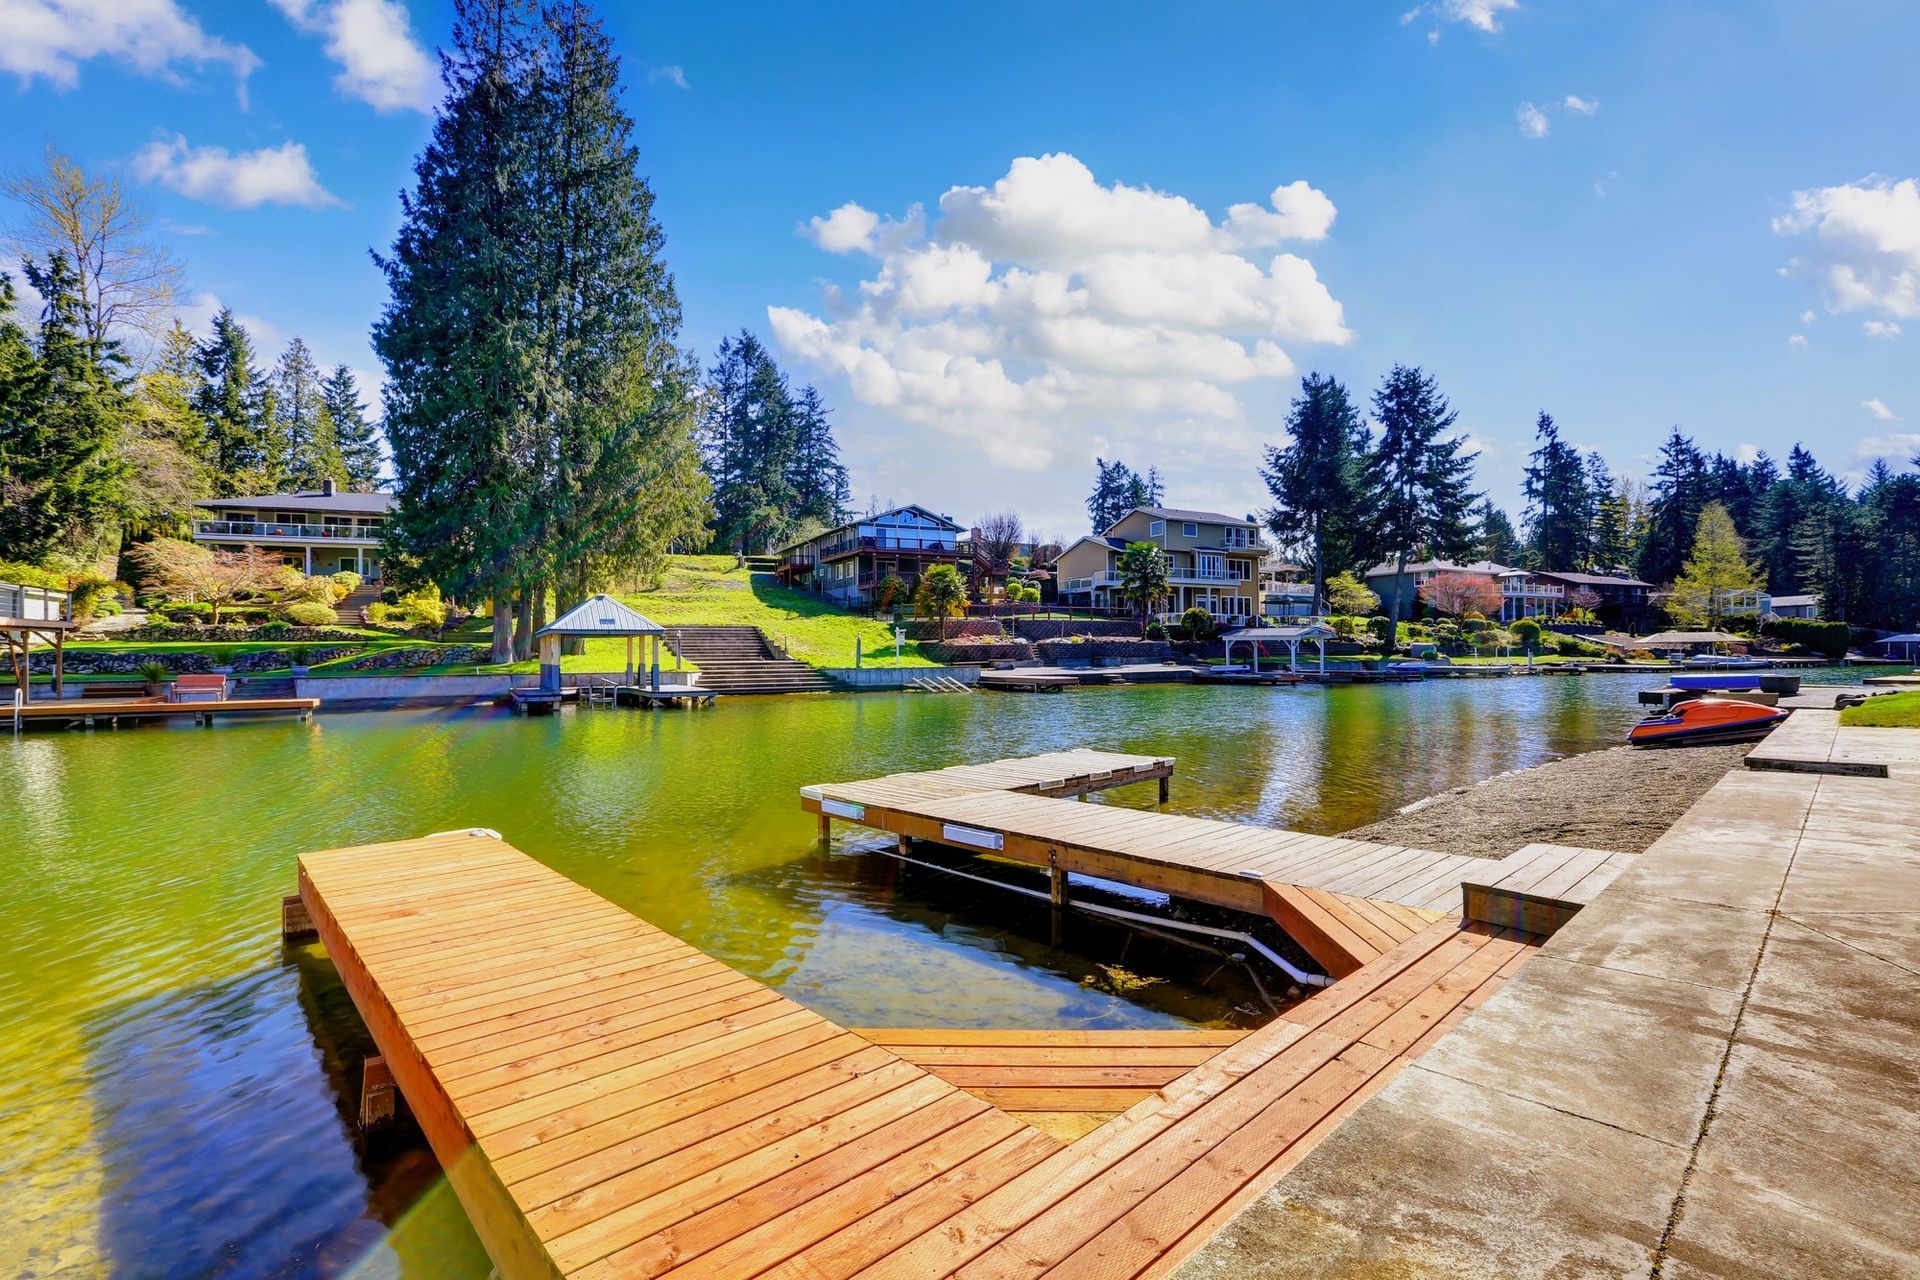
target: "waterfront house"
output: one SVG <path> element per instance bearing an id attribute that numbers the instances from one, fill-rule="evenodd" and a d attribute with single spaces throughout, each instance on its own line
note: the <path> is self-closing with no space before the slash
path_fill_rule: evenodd
<path id="1" fill-rule="evenodd" d="M 851 521 L 778 550 L 776 572 L 780 580 L 821 595 L 846 608 L 871 607 L 878 583 L 891 575 L 904 580 L 910 592 L 926 570 L 941 563 L 961 568 L 961 561 L 969 555 L 962 527 L 948 516 L 917 505 L 907 505 Z"/>
<path id="2" fill-rule="evenodd" d="M 1402 621 L 1414 617 L 1419 602 L 1418 588 L 1439 574 L 1454 573 L 1485 577 L 1489 582 L 1497 583 L 1501 574 L 1512 572 L 1510 567 L 1490 561 L 1481 561 L 1463 564 L 1442 560 L 1409 561 L 1399 573 L 1398 612 Z M 1396 579 L 1396 564 L 1390 561 L 1367 568 L 1362 575 L 1366 586 L 1381 598 L 1381 613 L 1394 606 L 1394 586 Z"/>
<path id="3" fill-rule="evenodd" d="M 1605 624 L 1631 630 L 1642 624 L 1648 617 L 1652 584 L 1621 574 L 1608 575 L 1565 571 L 1538 571 L 1534 577 L 1562 585 L 1567 590 L 1564 599 L 1569 607 L 1582 598 L 1582 592 L 1598 599 L 1591 608 L 1597 618 Z"/>
<path id="4" fill-rule="evenodd" d="M 1257 613 L 1261 560 L 1269 553 L 1254 522 L 1221 513 L 1158 507 L 1137 507 L 1098 534 L 1081 537 L 1062 552 L 1054 567 L 1060 601 L 1070 605 L 1123 609 L 1128 605 L 1119 595 L 1119 560 L 1129 543 L 1146 542 L 1159 546 L 1168 558 L 1170 594 L 1159 617 L 1170 621 L 1191 607 L 1204 608 L 1223 626 L 1246 626 Z"/>
<path id="5" fill-rule="evenodd" d="M 1794 595 L 1780 595 L 1771 597 L 1772 613 L 1775 617 L 1818 620 L 1820 616 L 1822 596 L 1818 594 L 1798 594 Z"/>
<path id="6" fill-rule="evenodd" d="M 286 562 L 313 576 L 350 570 L 368 581 L 379 580 L 382 530 L 393 501 L 391 493 L 342 491 L 328 478 L 319 490 L 201 500 L 196 506 L 206 511 L 194 519 L 192 540 L 218 551 L 237 551 L 250 546 L 281 554 Z"/>

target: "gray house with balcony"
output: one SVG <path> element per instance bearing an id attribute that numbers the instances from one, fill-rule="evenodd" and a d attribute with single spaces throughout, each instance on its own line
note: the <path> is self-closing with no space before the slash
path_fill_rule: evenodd
<path id="1" fill-rule="evenodd" d="M 249 546 L 281 554 L 286 562 L 313 576 L 351 570 L 370 582 L 379 579 L 383 525 L 394 500 L 389 492 L 340 492 L 330 479 L 319 490 L 202 500 L 195 505 L 202 510 L 193 522 L 193 540 L 214 550 L 237 551 Z"/>
<path id="2" fill-rule="evenodd" d="M 1261 612 L 1261 562 L 1269 553 L 1254 522 L 1218 512 L 1158 507 L 1137 507 L 1097 535 L 1082 537 L 1061 552 L 1054 567 L 1059 598 L 1063 603 L 1101 608 L 1125 609 L 1120 593 L 1119 561 L 1130 542 L 1148 542 L 1160 547 L 1168 559 L 1169 598 L 1162 604 L 1161 619 L 1176 620 L 1187 608 L 1204 608 L 1221 626 L 1244 627 Z"/>
<path id="3" fill-rule="evenodd" d="M 923 572 L 937 564 L 959 565 L 970 554 L 962 527 L 947 516 L 916 505 L 907 505 L 854 520 L 777 551 L 776 575 L 783 582 L 815 592 L 848 609 L 872 606 L 876 585 L 889 576 L 899 577 L 911 592 Z"/>

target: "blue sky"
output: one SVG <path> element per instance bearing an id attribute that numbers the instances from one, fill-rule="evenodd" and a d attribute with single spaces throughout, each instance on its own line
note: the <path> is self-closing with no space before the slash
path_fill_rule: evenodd
<path id="1" fill-rule="evenodd" d="M 1078 533 L 1095 453 L 1161 468 L 1177 503 L 1246 512 L 1267 502 L 1254 468 L 1301 373 L 1325 369 L 1364 395 L 1396 359 L 1434 372 L 1481 451 L 1481 485 L 1517 514 L 1519 475 L 1539 408 L 1621 471 L 1640 474 L 1671 424 L 1728 453 L 1808 443 L 1838 472 L 1920 451 L 1920 137 L 1911 51 L 1920 47 L 1920 9 L 1899 2 L 1547 4 L 1542 0 L 1434 0 L 1386 5 L 1268 1 L 1259 5 L 606 5 L 686 317 L 683 341 L 703 356 L 741 325 L 767 336 L 791 373 L 827 393 L 859 500 L 920 501 L 967 520 L 1011 505 L 1046 533 Z M 385 293 L 367 250 L 389 243 L 432 98 L 429 53 L 451 24 L 439 0 L 0 0 L 0 168 L 31 166 L 49 138 L 89 167 L 116 167 L 147 195 L 189 271 L 192 324 L 221 302 L 247 317 L 270 348 L 299 333 L 323 359 L 378 373 L 365 336 Z"/>

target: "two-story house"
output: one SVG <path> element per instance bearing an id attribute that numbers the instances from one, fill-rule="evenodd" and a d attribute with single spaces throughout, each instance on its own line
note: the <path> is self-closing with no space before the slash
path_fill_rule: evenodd
<path id="1" fill-rule="evenodd" d="M 1259 591 L 1262 612 L 1268 619 L 1282 622 L 1303 620 L 1322 616 L 1328 611 L 1316 600 L 1313 583 L 1305 578 L 1306 566 L 1270 555 L 1262 560 L 1260 568 Z"/>
<path id="2" fill-rule="evenodd" d="M 1159 546 L 1168 557 L 1170 597 L 1162 603 L 1162 618 L 1175 619 L 1188 608 L 1204 608 L 1223 626 L 1246 626 L 1259 612 L 1260 561 L 1270 550 L 1260 541 L 1256 523 L 1220 513 L 1155 507 L 1137 507 L 1097 535 L 1083 536 L 1062 552 L 1053 569 L 1061 602 L 1109 609 L 1129 607 L 1119 594 L 1118 562 L 1129 543 L 1146 542 Z"/>
<path id="3" fill-rule="evenodd" d="M 194 519 L 192 540 L 217 550 L 236 551 L 251 546 L 281 553 L 286 562 L 313 576 L 351 570 L 369 582 L 379 579 L 382 529 L 394 497 L 388 492 L 340 492 L 329 478 L 319 490 L 202 500 L 195 505 L 211 514 Z"/>
<path id="4" fill-rule="evenodd" d="M 1396 577 L 1396 564 L 1390 561 L 1377 564 L 1363 571 L 1364 584 L 1380 597 L 1382 612 L 1394 607 L 1396 581 L 1399 617 L 1404 620 L 1414 617 L 1420 605 L 1418 590 L 1423 585 L 1440 574 L 1463 574 L 1482 577 L 1497 585 L 1500 575 L 1511 571 L 1509 567 L 1490 561 L 1463 563 L 1431 559 L 1408 562 Z"/>
<path id="5" fill-rule="evenodd" d="M 1566 589 L 1566 607 L 1591 601 L 1592 612 L 1605 624 L 1630 630 L 1636 629 L 1646 621 L 1650 613 L 1652 584 L 1624 575 L 1608 575 L 1566 571 L 1539 571 L 1534 577 L 1563 585 Z"/>
<path id="6" fill-rule="evenodd" d="M 917 505 L 907 505 L 849 522 L 777 551 L 776 574 L 781 580 L 824 596 L 845 608 L 872 606 L 878 582 L 896 575 L 912 590 L 923 572 L 937 564 L 955 565 L 965 574 L 961 561 L 969 555 L 961 526 L 947 516 Z"/>

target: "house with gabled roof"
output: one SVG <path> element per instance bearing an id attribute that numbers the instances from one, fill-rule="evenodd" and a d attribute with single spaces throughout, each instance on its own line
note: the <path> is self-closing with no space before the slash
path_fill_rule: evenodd
<path id="1" fill-rule="evenodd" d="M 1221 626 L 1245 626 L 1260 613 L 1260 563 L 1270 550 L 1261 542 L 1257 523 L 1221 513 L 1187 509 L 1138 506 L 1104 530 L 1078 539 L 1064 550 L 1055 563 L 1057 591 L 1062 603 L 1100 608 L 1128 608 L 1119 593 L 1118 561 L 1130 543 L 1145 542 L 1159 546 L 1168 557 L 1170 596 L 1162 605 L 1161 619 L 1173 620 L 1189 608 L 1204 608 Z"/>
<path id="2" fill-rule="evenodd" d="M 848 609 L 872 606 L 878 584 L 891 575 L 901 578 L 911 592 L 924 572 L 938 563 L 958 567 L 967 553 L 964 529 L 949 516 L 912 503 L 848 522 L 777 550 L 776 574 L 781 581 L 819 594 Z"/>

